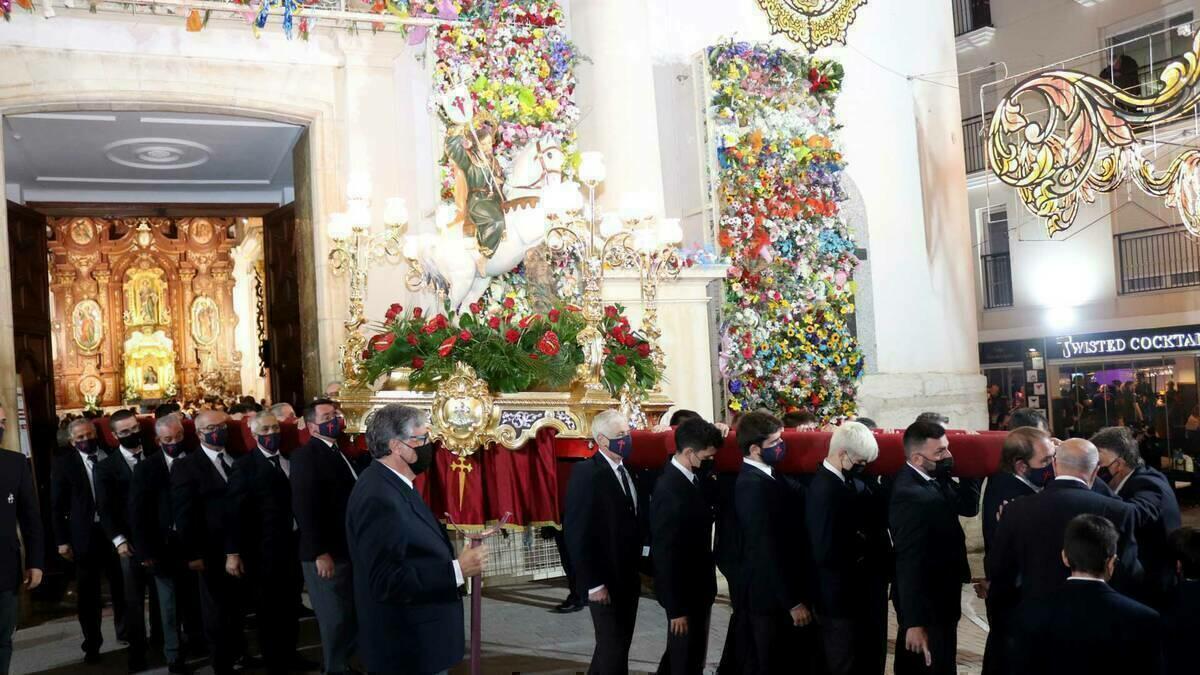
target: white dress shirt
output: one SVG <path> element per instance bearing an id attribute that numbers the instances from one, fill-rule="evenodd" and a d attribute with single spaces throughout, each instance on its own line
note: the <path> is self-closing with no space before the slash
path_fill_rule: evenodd
<path id="1" fill-rule="evenodd" d="M 1062 476 L 1057 476 L 1053 479 L 1056 481 L 1073 481 L 1077 482 L 1085 487 L 1090 489 L 1090 485 L 1083 480 L 1074 476 L 1064 475 Z"/>
<path id="2" fill-rule="evenodd" d="M 268 451 L 259 444 L 258 449 L 268 461 L 277 456 L 280 458 L 280 467 L 287 477 L 290 479 L 290 460 L 287 458 L 280 455 L 279 451 L 271 452 Z"/>
<path id="3" fill-rule="evenodd" d="M 126 462 L 132 472 L 140 459 L 145 459 L 141 449 L 139 449 L 136 453 L 125 448 L 124 446 L 120 446 L 119 450 Z M 127 538 L 123 535 L 119 534 L 112 539 L 114 547 L 118 547 L 127 542 Z"/>
<path id="4" fill-rule="evenodd" d="M 162 453 L 169 472 L 173 463 L 177 459 L 165 452 Z"/>
<path id="5" fill-rule="evenodd" d="M 919 467 L 909 462 L 908 466 L 912 467 L 922 478 L 928 482 L 934 480 L 934 478 L 930 476 L 924 471 Z"/>
<path id="6" fill-rule="evenodd" d="M 461 570 L 459 561 L 456 559 L 451 561 L 455 577 L 457 586 L 461 586 L 465 584 L 465 579 Z M 415 489 L 411 480 L 383 462 L 379 462 L 400 479 L 411 489 Z"/>
<path id="7" fill-rule="evenodd" d="M 226 483 L 228 482 L 229 478 L 225 471 L 225 468 L 221 459 L 227 456 L 224 450 L 219 450 L 213 449 L 206 445 L 200 444 L 204 453 L 216 468 L 216 469 Z"/>
<path id="8" fill-rule="evenodd" d="M 1035 493 L 1041 492 L 1041 488 L 1038 487 L 1021 474 L 1014 472 L 1013 475 L 1021 482 L 1030 488 Z"/>
<path id="9" fill-rule="evenodd" d="M 1134 474 L 1132 470 L 1126 474 L 1114 489 L 1113 492 L 1118 495 L 1131 476 Z"/>
<path id="10" fill-rule="evenodd" d="M 1087 581 L 1094 582 L 1107 583 L 1102 579 L 1093 577 L 1081 576 L 1069 576 L 1067 581 Z"/>
<path id="11" fill-rule="evenodd" d="M 833 465 L 827 459 L 822 462 L 823 467 L 832 473 L 844 482 L 846 479 L 841 470 Z"/>
<path id="12" fill-rule="evenodd" d="M 675 457 L 672 457 L 671 462 L 685 477 L 689 483 L 694 483 L 694 473 L 689 469 L 680 464 Z"/>
<path id="13" fill-rule="evenodd" d="M 602 451 L 598 450 L 598 454 L 605 459 L 612 470 L 623 492 L 624 492 L 624 483 L 621 479 L 618 469 L 623 465 L 622 461 L 613 461 L 607 454 Z M 637 492 L 632 477 L 626 469 L 626 475 L 628 479 L 628 484 L 631 494 L 629 495 L 633 501 L 635 513 L 637 512 Z M 589 589 L 588 594 L 591 595 L 605 589 L 606 585 L 602 585 Z M 642 557 L 649 557 L 649 546 L 642 546 Z M 683 469 L 672 457 L 672 462 L 682 470 Z M 691 472 L 685 472 L 686 475 Z"/>
<path id="14" fill-rule="evenodd" d="M 94 466 L 106 457 L 98 450 L 93 455 L 96 459 L 95 463 L 88 461 L 89 453 L 79 452 L 93 497 L 93 504 L 97 502 L 94 474 Z M 94 522 L 100 522 L 99 512 L 97 508 L 94 518 Z"/>
<path id="15" fill-rule="evenodd" d="M 770 466 L 760 461 L 755 460 L 748 457 L 743 458 L 744 463 L 748 464 L 764 473 L 768 476 L 773 478 L 773 468 Z"/>

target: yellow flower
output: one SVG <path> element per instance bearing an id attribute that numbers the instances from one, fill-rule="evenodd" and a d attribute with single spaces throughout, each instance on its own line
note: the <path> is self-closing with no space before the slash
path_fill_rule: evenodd
<path id="1" fill-rule="evenodd" d="M 740 401 L 735 399 L 730 401 L 729 405 L 730 409 L 736 412 L 741 411 L 742 407 Z"/>

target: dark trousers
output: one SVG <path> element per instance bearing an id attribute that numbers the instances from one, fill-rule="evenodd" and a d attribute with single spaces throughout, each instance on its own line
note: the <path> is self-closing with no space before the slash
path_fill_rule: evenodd
<path id="1" fill-rule="evenodd" d="M 8 675 L 12 656 L 12 640 L 16 625 L 17 617 L 17 593 L 13 591 L 0 591 L 0 675 Z"/>
<path id="2" fill-rule="evenodd" d="M 129 654 L 131 658 L 144 657 L 147 645 L 147 629 L 145 615 L 145 600 L 148 588 L 152 587 L 151 575 L 135 558 L 118 558 L 121 569 L 123 590 L 122 598 L 126 611 L 126 637 L 129 643 Z M 157 612 L 152 611 L 151 616 L 156 616 Z"/>
<path id="3" fill-rule="evenodd" d="M 898 629 L 895 650 L 895 675 L 955 675 L 957 671 L 956 663 L 957 647 L 957 621 L 926 626 L 932 663 L 931 667 L 925 667 L 924 654 L 909 652 L 905 646 L 905 637 L 908 627 L 901 625 Z"/>
<path id="4" fill-rule="evenodd" d="M 794 625 L 788 611 L 765 615 L 750 614 L 744 619 L 742 647 L 745 660 L 743 673 L 769 674 L 786 673 L 797 674 L 813 672 L 815 652 L 815 629 L 811 627 L 800 628 Z"/>
<path id="5" fill-rule="evenodd" d="M 299 559 L 294 559 L 290 564 L 284 563 L 267 564 L 252 560 L 247 562 L 255 598 L 259 641 L 266 668 L 270 673 L 286 673 L 295 656 L 298 636 L 298 606 L 302 583 Z"/>
<path id="6" fill-rule="evenodd" d="M 77 613 L 84 639 L 82 648 L 85 653 L 98 652 L 103 644 L 101 629 L 101 618 L 103 606 L 102 593 L 102 579 L 107 578 L 113 606 L 113 616 L 118 640 L 128 640 L 126 621 L 123 575 L 120 560 L 100 526 L 96 523 L 93 534 L 93 549 L 84 555 L 77 555 L 75 559 L 77 588 Z"/>
<path id="7" fill-rule="evenodd" d="M 354 600 L 353 568 L 348 560 L 335 560 L 334 576 L 330 579 L 323 579 L 318 575 L 315 561 L 303 561 L 301 565 L 305 584 L 317 619 L 321 639 L 325 672 L 342 672 L 347 670 L 350 660 L 357 651 L 358 637 L 357 617 Z"/>
<path id="8" fill-rule="evenodd" d="M 666 648 L 657 670 L 658 675 L 702 675 L 706 663 L 711 605 L 704 610 L 691 613 L 687 617 L 687 633 L 683 635 L 675 635 L 670 629 L 670 620 L 668 617 L 668 636 Z"/>
<path id="9" fill-rule="evenodd" d="M 205 571 L 200 574 L 200 603 L 205 635 L 211 653 L 214 672 L 219 675 L 233 673 L 233 663 L 245 653 L 243 626 L 244 617 L 241 594 L 244 592 L 238 580 L 225 572 L 223 561 L 219 559 L 205 560 Z"/>
<path id="10" fill-rule="evenodd" d="M 887 646 L 887 599 L 885 587 L 874 602 L 864 602 L 856 609 L 856 613 L 847 617 L 819 617 L 818 621 L 827 672 L 831 675 L 880 675 L 885 669 Z"/>
<path id="11" fill-rule="evenodd" d="M 554 528 L 554 540 L 567 581 L 567 585 L 569 590 L 568 599 L 572 599 L 579 603 L 587 598 L 579 598 L 576 592 L 576 578 L 573 567 L 565 541 L 564 535 L 562 529 Z"/>
<path id="12" fill-rule="evenodd" d="M 609 675 L 624 675 L 628 673 L 628 661 L 636 620 L 640 589 L 636 588 L 615 592 L 609 589 L 610 603 L 605 605 L 589 603 L 594 630 L 596 644 L 588 671 L 590 674 Z"/>
<path id="13" fill-rule="evenodd" d="M 1009 634 L 1007 630 L 1006 619 L 1007 613 L 1000 611 L 989 602 L 987 608 L 987 614 L 989 630 L 986 640 L 982 669 L 983 675 L 1005 675 L 1009 672 L 1008 657 L 1009 646 L 1008 641 Z"/>

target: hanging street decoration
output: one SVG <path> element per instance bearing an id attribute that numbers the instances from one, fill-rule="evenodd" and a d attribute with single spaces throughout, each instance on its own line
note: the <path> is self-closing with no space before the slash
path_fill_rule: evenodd
<path id="1" fill-rule="evenodd" d="M 845 44 L 847 30 L 856 17 L 857 9 L 866 4 L 867 0 L 758 0 L 758 4 L 767 14 L 773 33 L 784 33 L 791 39 L 803 45 L 807 51 L 812 52 L 836 42 Z"/>
<path id="2" fill-rule="evenodd" d="M 1010 90 L 1000 103 L 990 124 L 987 143 L 987 161 L 993 173 L 1004 183 L 1014 188 L 1029 212 L 1045 219 L 1050 238 L 1072 226 L 1082 202 L 1093 203 L 1097 192 L 1111 192 L 1128 182 L 1176 209 L 1188 232 L 1200 236 L 1200 148 L 1187 148 L 1175 156 L 1165 170 L 1159 170 L 1152 160 L 1157 144 L 1149 137 L 1156 125 L 1172 122 L 1195 114 L 1194 107 L 1200 99 L 1200 35 L 1196 36 L 1191 51 L 1163 68 L 1156 92 L 1146 97 L 1132 95 L 1104 79 L 1069 69 L 1050 69 L 1033 74 Z"/>

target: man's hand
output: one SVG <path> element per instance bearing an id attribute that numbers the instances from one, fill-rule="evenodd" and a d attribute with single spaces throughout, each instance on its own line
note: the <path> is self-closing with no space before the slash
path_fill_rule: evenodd
<path id="1" fill-rule="evenodd" d="M 974 582 L 974 589 L 978 598 L 986 600 L 990 586 L 990 582 L 985 579 L 980 579 Z"/>
<path id="2" fill-rule="evenodd" d="M 318 576 L 323 579 L 332 579 L 334 575 L 335 567 L 331 554 L 322 554 L 315 559 Z"/>
<path id="3" fill-rule="evenodd" d="M 239 554 L 228 554 L 226 560 L 225 570 L 230 575 L 237 578 L 242 578 L 244 575 L 244 569 L 242 561 Z"/>
<path id="4" fill-rule="evenodd" d="M 730 427 L 726 424 L 722 422 L 717 422 L 713 424 L 721 433 L 723 436 L 728 435 L 730 431 Z"/>
<path id="5" fill-rule="evenodd" d="M 905 646 L 908 651 L 915 653 L 923 653 L 926 667 L 932 667 L 932 661 L 931 654 L 929 650 L 927 630 L 922 627 L 911 627 L 907 629 L 905 637 Z"/>
<path id="6" fill-rule="evenodd" d="M 132 547 L 126 542 L 123 543 L 117 547 L 117 552 L 120 557 L 125 558 L 129 558 L 133 556 L 133 551 Z"/>
<path id="7" fill-rule="evenodd" d="M 187 566 L 189 570 L 201 573 L 205 571 L 205 565 L 203 559 L 196 559 L 188 562 Z"/>
<path id="8" fill-rule="evenodd" d="M 791 617 L 795 626 L 807 626 L 812 620 L 812 615 L 809 609 L 803 604 L 801 604 L 791 610 L 790 611 Z"/>
<path id="9" fill-rule="evenodd" d="M 39 586 L 42 580 L 43 574 L 43 570 L 36 568 L 30 568 L 25 571 L 24 578 L 24 583 L 29 590 L 33 590 Z"/>
<path id="10" fill-rule="evenodd" d="M 69 561 L 73 560 L 74 556 L 72 548 L 69 544 L 64 544 L 58 546 L 57 550 L 59 555 L 65 559 Z"/>
<path id="11" fill-rule="evenodd" d="M 606 587 L 601 587 L 601 588 L 589 594 L 588 597 L 589 602 L 601 605 L 606 605 L 610 604 L 610 600 L 609 593 Z"/>
<path id="12" fill-rule="evenodd" d="M 680 636 L 686 636 L 688 632 L 688 621 L 686 616 L 673 619 L 670 619 L 669 631 L 671 635 Z"/>
<path id="13" fill-rule="evenodd" d="M 486 566 L 489 550 L 486 545 L 482 544 L 477 546 L 465 548 L 458 559 L 460 569 L 464 579 L 474 577 L 480 575 Z"/>

